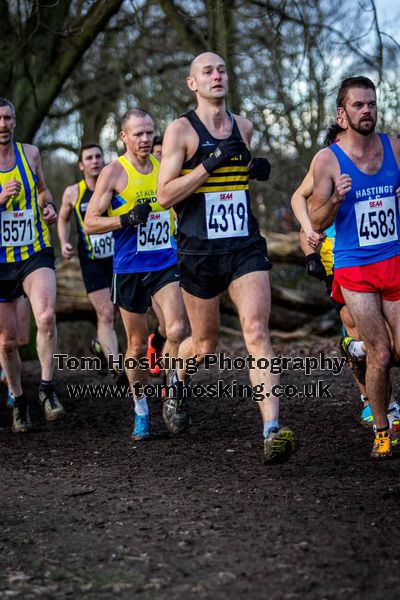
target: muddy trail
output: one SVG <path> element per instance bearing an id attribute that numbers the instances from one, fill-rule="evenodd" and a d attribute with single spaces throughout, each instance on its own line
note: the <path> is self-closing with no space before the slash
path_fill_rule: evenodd
<path id="1" fill-rule="evenodd" d="M 400 459 L 377 464 L 369 459 L 373 434 L 359 425 L 360 401 L 348 367 L 337 377 L 330 370 L 315 371 L 309 376 L 294 370 L 283 373 L 282 382 L 299 386 L 319 379 L 331 386 L 332 399 L 294 398 L 283 401 L 281 421 L 297 430 L 301 445 L 298 452 L 286 465 L 265 467 L 262 462 L 261 421 L 253 401 L 241 399 L 199 399 L 192 403 L 194 421 L 190 432 L 175 438 L 165 433 L 159 401 L 151 401 L 155 439 L 142 443 L 131 443 L 130 402 L 125 399 L 69 399 L 67 383 L 107 383 L 92 373 L 62 371 L 57 374 L 57 389 L 68 413 L 64 421 L 47 427 L 36 403 L 38 363 L 24 363 L 24 384 L 31 401 L 35 432 L 19 436 L 11 433 L 11 416 L 5 405 L 5 388 L 0 389 L 0 598 L 96 598 L 188 598 L 352 599 L 400 598 L 400 546 L 399 542 Z M 319 355 L 337 356 L 337 340 L 314 339 L 304 343 L 275 343 L 275 353 L 290 356 Z M 195 382 L 247 380 L 246 371 L 219 371 L 215 369 L 197 373 Z M 231 356 L 246 354 L 240 340 L 224 337 L 219 349 Z M 395 390 L 400 377 L 394 372 Z"/>

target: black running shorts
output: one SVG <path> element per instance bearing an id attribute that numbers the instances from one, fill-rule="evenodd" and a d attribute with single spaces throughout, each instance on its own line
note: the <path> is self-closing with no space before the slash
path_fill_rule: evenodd
<path id="1" fill-rule="evenodd" d="M 166 285 L 173 282 L 179 282 L 179 273 L 177 265 L 174 265 L 165 269 L 158 271 L 138 273 L 117 274 L 113 274 L 111 293 L 111 301 L 118 306 L 130 312 L 137 313 L 145 313 L 151 304 L 151 298 L 158 291 Z"/>
<path id="2" fill-rule="evenodd" d="M 80 256 L 79 258 L 85 287 L 88 294 L 106 288 L 111 288 L 113 272 L 113 258 L 111 257 L 91 260 Z"/>
<path id="3" fill-rule="evenodd" d="M 268 258 L 265 240 L 262 238 L 252 245 L 247 247 L 243 250 L 227 254 L 211 255 L 191 255 L 183 254 L 179 256 L 180 284 L 183 289 L 194 296 L 205 299 L 212 299 L 227 289 L 232 281 L 246 274 L 253 272 L 270 270 L 272 266 Z"/>
<path id="4" fill-rule="evenodd" d="M 41 268 L 49 268 L 54 270 L 55 258 L 53 248 L 46 247 L 25 260 L 19 261 L 12 263 L 2 263 L 0 269 L 0 302 L 11 302 L 24 295 L 23 286 L 24 279 L 32 272 Z"/>

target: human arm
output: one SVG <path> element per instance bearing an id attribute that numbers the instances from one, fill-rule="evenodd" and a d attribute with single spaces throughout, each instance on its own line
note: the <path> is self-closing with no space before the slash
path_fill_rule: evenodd
<path id="1" fill-rule="evenodd" d="M 126 172 L 118 161 L 115 161 L 102 170 L 97 180 L 94 192 L 89 202 L 84 222 L 84 229 L 87 234 L 104 233 L 116 230 L 126 226 L 132 226 L 136 227 L 140 223 L 145 223 L 151 211 L 151 207 L 148 203 L 142 204 L 138 204 L 131 210 L 123 214 L 115 216 L 103 216 L 103 214 L 108 208 L 112 200 L 114 193 L 125 188 L 128 180 Z"/>
<path id="2" fill-rule="evenodd" d="M 69 241 L 70 229 L 70 221 L 78 195 L 78 187 L 76 183 L 75 185 L 66 188 L 63 194 L 57 224 L 57 231 L 60 243 L 61 253 L 64 258 L 69 259 L 74 255 L 74 250 Z"/>
<path id="3" fill-rule="evenodd" d="M 307 202 L 311 195 L 313 190 L 313 169 L 316 157 L 314 157 L 310 165 L 309 170 L 300 185 L 293 194 L 291 200 L 291 205 L 294 213 L 301 226 L 304 238 L 303 242 L 305 246 L 303 250 L 306 256 L 307 255 L 306 246 L 311 250 L 307 253 L 314 252 L 316 247 L 322 242 L 324 238 L 323 234 L 315 232 L 312 227 L 308 211 Z M 300 242 L 302 245 L 302 236 L 300 233 Z"/>
<path id="4" fill-rule="evenodd" d="M 119 181 L 123 175 L 122 170 L 124 169 L 115 161 L 103 168 L 97 180 L 95 189 L 89 202 L 84 221 L 84 231 L 88 234 L 104 233 L 122 228 L 120 216 L 103 216 L 103 214 L 108 208 L 118 185 Z"/>
<path id="5" fill-rule="evenodd" d="M 52 194 L 47 186 L 42 168 L 40 154 L 38 148 L 32 145 L 24 144 L 24 149 L 29 162 L 37 177 L 37 185 L 39 205 L 42 209 L 42 215 L 46 224 L 51 224 L 57 222 L 57 211 Z"/>
<path id="6" fill-rule="evenodd" d="M 207 158 L 190 172 L 181 176 L 181 170 L 187 156 L 193 155 L 196 149 L 197 135 L 188 124 L 187 119 L 182 118 L 175 121 L 168 126 L 165 133 L 163 143 L 163 151 L 158 179 L 157 196 L 159 203 L 165 208 L 169 208 L 182 201 L 199 188 L 208 178 L 213 171 L 218 168 L 223 161 L 241 153 L 247 153 L 250 161 L 250 155 L 246 146 L 246 140 L 241 130 L 244 141 L 237 138 L 222 140 L 211 156 Z"/>
<path id="7" fill-rule="evenodd" d="M 335 220 L 341 204 L 347 192 L 351 191 L 351 177 L 347 174 L 340 174 L 339 167 L 336 158 L 330 150 L 327 149 L 322 151 L 316 159 L 313 171 L 313 194 L 310 198 L 309 203 L 309 214 L 311 223 L 314 230 L 321 232 L 332 225 Z"/>

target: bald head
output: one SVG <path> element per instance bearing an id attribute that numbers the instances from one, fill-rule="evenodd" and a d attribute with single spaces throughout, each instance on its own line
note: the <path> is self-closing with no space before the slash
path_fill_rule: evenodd
<path id="1" fill-rule="evenodd" d="M 189 72 L 189 76 L 194 77 L 199 69 L 209 66 L 220 65 L 225 66 L 224 60 L 218 55 L 214 53 L 208 52 L 204 52 L 199 55 L 193 59 L 190 65 Z"/>

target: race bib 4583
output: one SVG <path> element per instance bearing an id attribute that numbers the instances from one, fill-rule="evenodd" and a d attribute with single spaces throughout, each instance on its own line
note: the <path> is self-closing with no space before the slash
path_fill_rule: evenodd
<path id="1" fill-rule="evenodd" d="M 205 196 L 207 235 L 208 239 L 212 239 L 248 236 L 248 224 L 247 201 L 245 190 L 238 190 L 236 191 L 214 192 L 206 193 Z"/>
<path id="2" fill-rule="evenodd" d="M 381 198 L 355 203 L 355 211 L 359 241 L 359 245 L 362 247 L 385 243 L 398 240 L 396 212 L 396 200 L 394 196 Z"/>

